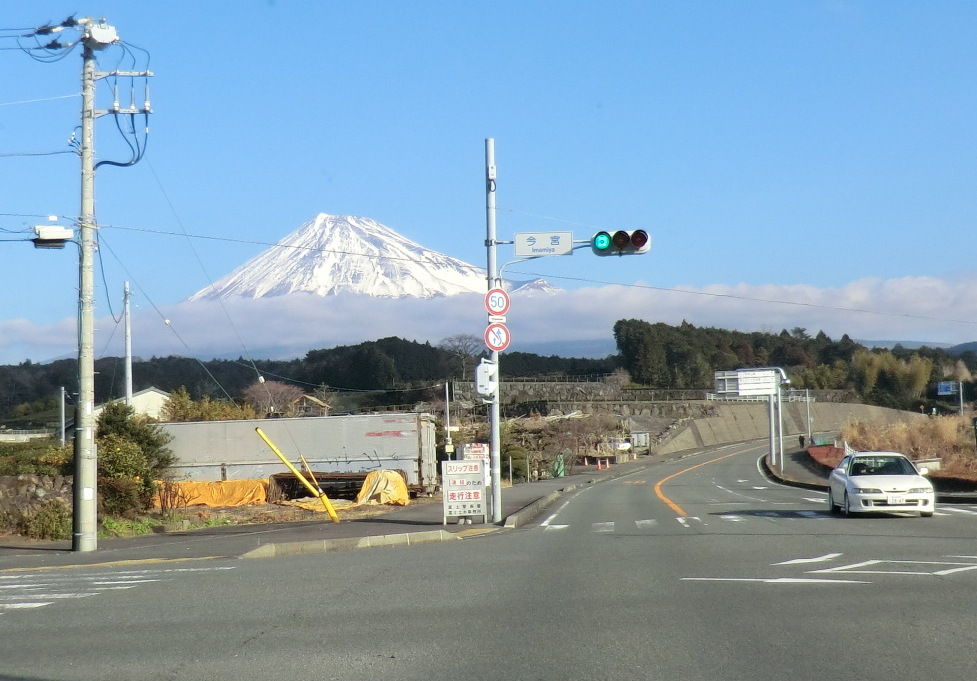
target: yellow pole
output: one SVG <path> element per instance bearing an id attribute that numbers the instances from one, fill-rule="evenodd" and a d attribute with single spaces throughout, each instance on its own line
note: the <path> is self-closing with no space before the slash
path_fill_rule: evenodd
<path id="1" fill-rule="evenodd" d="M 329 502 L 324 492 L 319 485 L 314 473 L 307 461 L 301 453 L 300 455 L 300 459 L 309 478 L 310 484 L 314 484 L 321 501 L 323 501 L 323 505 L 329 510 Z"/>
<path id="2" fill-rule="evenodd" d="M 311 493 L 319 498 L 322 502 L 333 522 L 339 523 L 339 518 L 325 493 L 313 487 L 305 478 L 281 452 L 277 448 L 259 427 L 255 427 L 256 432 L 259 436 L 280 459 L 286 466 L 303 484 Z"/>

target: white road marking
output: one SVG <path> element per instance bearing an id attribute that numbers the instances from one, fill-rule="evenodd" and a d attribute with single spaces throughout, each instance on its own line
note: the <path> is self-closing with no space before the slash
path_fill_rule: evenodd
<path id="1" fill-rule="evenodd" d="M 840 553 L 830 553 L 819 557 L 794 559 L 772 564 L 773 565 L 785 565 L 802 564 L 822 562 L 827 562 L 843 555 Z"/>
<path id="2" fill-rule="evenodd" d="M 594 532 L 601 533 L 614 532 L 614 522 L 599 522 L 597 523 L 592 523 L 592 531 Z"/>
<path id="3" fill-rule="evenodd" d="M 966 509 L 954 507 L 941 506 L 940 508 L 943 510 L 956 513 L 966 514 L 973 515 L 977 515 L 977 511 L 970 509 Z"/>
<path id="4" fill-rule="evenodd" d="M 966 571 L 977 570 L 977 563 L 962 563 L 939 561 L 882 560 L 869 560 L 854 564 L 811 571 L 815 573 L 842 572 L 864 574 L 925 576 L 943 576 Z M 949 566 L 944 569 L 935 570 L 929 569 L 906 570 L 890 569 L 883 569 L 886 565 L 907 566 Z"/>
<path id="5" fill-rule="evenodd" d="M 731 514 L 724 514 L 717 517 L 723 520 L 733 522 L 741 522 L 745 519 L 739 515 Z"/>
<path id="6" fill-rule="evenodd" d="M 834 579 L 794 578 L 719 578 L 697 577 L 684 577 L 680 581 L 708 581 L 731 582 L 749 582 L 775 584 L 867 584 L 871 582 L 856 580 Z"/>
<path id="7" fill-rule="evenodd" d="M 640 529 L 646 529 L 652 527 L 656 525 L 658 521 L 654 519 L 647 519 L 645 520 L 636 520 L 635 525 Z"/>
<path id="8" fill-rule="evenodd" d="M 43 607 L 54 602 L 96 596 L 109 591 L 135 589 L 138 585 L 174 580 L 178 572 L 211 572 L 235 569 L 235 566 L 216 566 L 204 568 L 162 568 L 137 570 L 81 573 L 41 574 L 27 572 L 12 574 L 0 574 L 0 614 L 15 610 L 23 610 Z"/>
<path id="9" fill-rule="evenodd" d="M 565 529 L 569 527 L 569 525 L 563 524 L 556 524 L 552 525 L 547 525 L 543 528 L 547 531 L 554 530 L 560 530 Z"/>

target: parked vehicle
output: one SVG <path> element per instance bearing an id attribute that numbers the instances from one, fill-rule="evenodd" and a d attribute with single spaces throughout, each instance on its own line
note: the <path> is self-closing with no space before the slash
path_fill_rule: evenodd
<path id="1" fill-rule="evenodd" d="M 902 454 L 894 452 L 857 452 L 845 457 L 829 476 L 829 494 L 828 501 L 831 512 L 836 513 L 900 512 L 905 511 L 919 513 L 921 517 L 931 517 L 934 511 L 935 495 L 932 483 L 924 477 L 928 472 L 926 468 L 916 468 L 912 461 Z"/>

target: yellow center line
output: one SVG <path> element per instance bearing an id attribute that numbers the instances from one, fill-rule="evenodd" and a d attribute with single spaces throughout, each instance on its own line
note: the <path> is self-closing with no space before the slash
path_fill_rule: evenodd
<path id="1" fill-rule="evenodd" d="M 740 455 L 749 450 L 738 451 L 709 460 L 689 467 L 672 474 L 660 480 L 655 484 L 654 489 L 656 496 L 680 517 L 687 517 L 688 515 L 685 510 L 665 495 L 662 490 L 662 485 L 672 479 L 688 472 L 730 457 Z"/>

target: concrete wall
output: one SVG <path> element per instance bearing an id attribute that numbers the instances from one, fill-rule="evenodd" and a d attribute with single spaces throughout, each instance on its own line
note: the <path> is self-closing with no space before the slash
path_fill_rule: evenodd
<path id="1" fill-rule="evenodd" d="M 714 413 L 686 420 L 662 443 L 652 448 L 654 454 L 668 454 L 687 450 L 736 442 L 769 438 L 769 411 L 766 403 L 738 403 L 710 402 L 714 407 Z M 855 419 L 871 423 L 896 423 L 928 418 L 921 414 L 865 405 L 811 402 L 809 407 L 813 434 L 835 434 L 847 421 Z M 783 409 L 784 435 L 793 438 L 785 447 L 797 447 L 796 436 L 808 433 L 807 425 L 808 403 L 784 403 Z"/>

